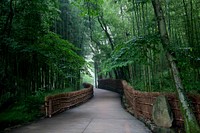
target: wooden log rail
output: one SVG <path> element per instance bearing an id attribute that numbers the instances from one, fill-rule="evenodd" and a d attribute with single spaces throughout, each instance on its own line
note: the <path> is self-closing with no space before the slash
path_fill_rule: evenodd
<path id="1" fill-rule="evenodd" d="M 67 93 L 63 93 L 49 96 L 45 97 L 45 109 L 46 117 L 52 117 L 52 115 L 63 111 L 72 107 L 76 106 L 89 100 L 89 99 L 93 97 L 93 86 L 89 84 L 84 84 L 85 88 L 81 90 Z"/>

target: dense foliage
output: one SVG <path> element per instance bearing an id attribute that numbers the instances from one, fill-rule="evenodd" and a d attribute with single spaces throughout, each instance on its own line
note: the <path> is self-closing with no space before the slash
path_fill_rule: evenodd
<path id="1" fill-rule="evenodd" d="M 80 71 L 85 62 L 82 56 L 82 44 L 84 35 L 81 35 L 82 19 L 77 15 L 80 11 L 76 8 L 71 8 L 71 3 L 67 0 L 63 1 L 53 0 L 47 0 L 43 1 L 39 0 L 30 1 L 24 0 L 1 0 L 0 3 L 0 74 L 0 106 L 1 112 L 6 111 L 9 107 L 9 112 L 13 112 L 12 108 L 22 110 L 26 112 L 26 109 L 35 111 L 39 109 L 38 107 L 42 105 L 40 98 L 44 100 L 44 96 L 37 97 L 38 92 L 41 92 L 45 94 L 52 91 L 71 87 L 75 90 L 79 89 L 80 85 Z M 14 115 L 23 116 L 17 114 L 17 110 L 15 114 L 7 116 L 12 117 Z M 27 121 L 34 118 L 29 118 L 23 120 Z M 33 105 L 38 102 L 37 107 Z M 31 105 L 30 101 L 34 102 Z M 29 112 L 29 114 L 35 114 L 30 112 Z M 81 23 L 78 26 L 77 23 Z M 24 118 L 20 118 L 21 121 Z M 25 107 L 27 105 L 30 107 Z"/>
<path id="2" fill-rule="evenodd" d="M 0 0 L 0 97 L 0 106 L 10 105 L 10 103 L 14 103 L 16 99 L 21 99 L 30 95 L 34 96 L 39 91 L 49 91 L 64 88 L 71 86 L 78 90 L 81 80 L 81 76 L 85 77 L 87 82 L 92 82 L 93 69 L 91 69 L 94 65 L 94 71 L 95 79 L 110 78 L 124 79 L 133 85 L 135 89 L 146 91 L 170 91 L 174 92 L 176 88 L 173 81 L 174 77 L 174 71 L 170 67 L 166 53 L 173 57 L 170 62 L 175 63 L 184 87 L 184 91 L 198 93 L 200 92 L 200 47 L 199 43 L 200 25 L 200 4 L 199 0 L 114 0 L 36 0 L 28 1 L 26 0 Z M 165 20 L 165 26 L 159 28 L 159 19 L 151 3 L 158 2 L 161 6 L 163 10 L 161 19 Z M 88 63 L 84 64 L 83 56 L 87 57 Z M 164 37 L 161 33 L 163 29 L 167 29 Z"/>
<path id="3" fill-rule="evenodd" d="M 58 89 L 51 91 L 40 90 L 36 92 L 35 93 L 34 95 L 30 95 L 23 99 L 20 99 L 18 100 L 13 104 L 7 108 L 0 112 L 0 125 L 1 123 L 0 131 L 6 128 L 18 126 L 25 124 L 26 124 L 29 122 L 40 119 L 40 118 L 45 116 L 44 104 L 44 100 L 45 96 L 57 94 L 61 93 L 65 92 L 63 93 L 74 91 L 74 88 L 68 88 L 64 89 Z"/>
<path id="4" fill-rule="evenodd" d="M 95 1 L 91 0 L 82 2 L 82 9 L 86 18 L 88 19 L 89 23 L 88 30 L 90 31 L 88 36 L 90 40 L 90 46 L 91 50 L 94 54 L 94 60 L 96 63 L 98 78 L 114 78 L 125 79 L 132 83 L 135 88 L 147 91 L 175 91 L 173 83 L 171 71 L 165 56 L 165 51 L 161 44 L 159 32 L 157 26 L 157 22 L 151 1 L 147 0 L 99 0 Z M 179 0 L 177 1 L 161 0 L 167 28 L 170 40 L 170 44 L 168 48 L 174 59 L 177 62 L 183 83 L 187 91 L 199 92 L 200 80 L 200 69 L 199 61 L 200 54 L 199 39 L 198 35 L 200 31 L 199 18 L 200 11 L 198 7 L 200 3 L 198 0 Z"/>
<path id="5" fill-rule="evenodd" d="M 94 57 L 96 73 L 100 74 L 97 79 L 106 78 L 111 78 L 124 79 L 131 83 L 134 87 L 134 88 L 146 91 L 176 91 L 180 102 L 181 110 L 184 119 L 186 133 L 199 132 L 200 128 L 196 119 L 190 107 L 190 103 L 187 99 L 185 91 L 199 93 L 200 79 L 200 63 L 199 56 L 200 51 L 199 38 L 198 36 L 200 31 L 199 18 L 200 11 L 198 7 L 200 3 L 198 0 L 179 0 L 175 1 L 165 0 L 96 0 L 84 0 L 82 4 L 83 8 L 85 5 L 85 12 L 88 17 L 89 23 L 89 28 L 90 46 L 95 55 Z"/>

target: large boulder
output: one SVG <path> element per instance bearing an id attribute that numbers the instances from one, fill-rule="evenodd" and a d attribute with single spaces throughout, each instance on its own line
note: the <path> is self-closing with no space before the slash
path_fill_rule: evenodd
<path id="1" fill-rule="evenodd" d="M 154 122 L 157 126 L 162 127 L 168 128 L 172 126 L 173 118 L 173 114 L 171 110 L 170 106 L 165 96 L 161 95 L 162 96 L 158 96 L 153 106 L 153 108 L 152 117 Z"/>

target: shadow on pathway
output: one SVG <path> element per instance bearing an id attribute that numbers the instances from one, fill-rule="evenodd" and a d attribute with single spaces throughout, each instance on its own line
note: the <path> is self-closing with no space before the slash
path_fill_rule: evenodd
<path id="1" fill-rule="evenodd" d="M 95 89 L 95 94 L 94 98 L 90 100 L 86 103 L 82 105 L 64 112 L 56 115 L 51 118 L 47 118 L 42 120 L 20 128 L 12 130 L 10 133 L 150 133 L 150 131 L 143 123 L 139 121 L 128 113 L 123 109 L 120 102 L 120 98 L 118 94 L 104 90 L 99 89 Z"/>

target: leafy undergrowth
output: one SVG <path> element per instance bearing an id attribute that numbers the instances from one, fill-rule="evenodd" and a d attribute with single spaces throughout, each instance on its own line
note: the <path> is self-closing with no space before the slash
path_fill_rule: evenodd
<path id="1" fill-rule="evenodd" d="M 27 96 L 27 98 L 23 99 L 19 99 L 15 101 L 15 103 L 10 106 L 6 109 L 2 111 L 0 111 L 0 132 L 4 130 L 5 128 L 9 128 L 15 126 L 24 124 L 38 119 L 45 115 L 43 113 L 41 110 L 41 106 L 44 105 L 44 100 L 45 96 L 66 92 L 70 92 L 75 90 L 71 88 L 67 88 L 69 89 L 61 89 L 47 92 L 41 91 L 43 90 L 38 91 L 33 95 Z"/>

